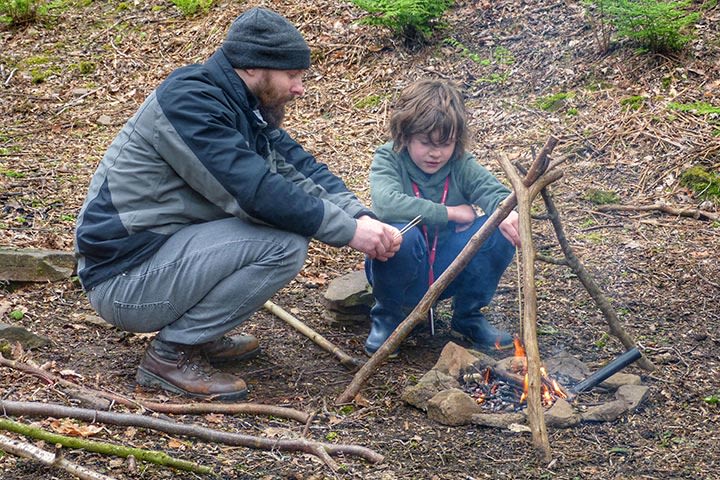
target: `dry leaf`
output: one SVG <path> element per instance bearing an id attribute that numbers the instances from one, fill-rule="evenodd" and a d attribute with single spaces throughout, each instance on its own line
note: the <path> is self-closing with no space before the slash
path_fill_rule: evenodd
<path id="1" fill-rule="evenodd" d="M 210 423 L 220 424 L 224 423 L 224 415 L 220 414 L 210 413 L 212 414 L 206 414 L 204 418 Z"/>
<path id="2" fill-rule="evenodd" d="M 61 420 L 54 420 L 49 424 L 52 430 L 57 433 L 66 435 L 86 438 L 94 435 L 103 430 L 103 426 L 89 425 L 80 425 L 71 419 L 63 419 Z"/>
<path id="3" fill-rule="evenodd" d="M 175 449 L 184 450 L 186 449 L 186 445 L 182 442 L 178 440 L 174 439 L 170 439 L 168 442 L 168 448 Z"/>

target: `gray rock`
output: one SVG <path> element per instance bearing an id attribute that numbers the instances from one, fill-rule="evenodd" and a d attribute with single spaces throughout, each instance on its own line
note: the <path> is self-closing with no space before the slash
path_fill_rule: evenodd
<path id="1" fill-rule="evenodd" d="M 625 402 L 628 411 L 633 412 L 645 401 L 649 393 L 649 387 L 642 385 L 623 385 L 619 387 L 616 393 L 616 397 L 617 399 Z"/>
<path id="2" fill-rule="evenodd" d="M 544 413 L 546 425 L 559 428 L 566 428 L 576 425 L 580 422 L 581 417 L 565 399 L 557 399 L 550 409 Z"/>
<path id="3" fill-rule="evenodd" d="M 453 388 L 440 392 L 430 399 L 427 404 L 427 408 L 428 418 L 447 426 L 458 426 L 470 423 L 473 415 L 481 412 L 481 407 L 470 396 L 458 389 Z"/>
<path id="4" fill-rule="evenodd" d="M 37 335 L 29 331 L 22 327 L 9 325 L 4 323 L 0 323 L 0 339 L 4 339 L 11 344 L 18 342 L 26 349 L 38 348 L 50 344 L 50 340 L 45 337 Z"/>
<path id="5" fill-rule="evenodd" d="M 640 376 L 633 374 L 628 374 L 620 372 L 611 376 L 601 383 L 599 386 L 607 389 L 613 391 L 624 385 L 641 385 L 641 380 Z"/>
<path id="6" fill-rule="evenodd" d="M 66 279 L 72 276 L 76 266 L 76 262 L 73 254 L 69 252 L 54 250 L 22 249 L 14 249 L 0 248 L 0 280 L 19 282 L 51 282 Z"/>
<path id="7" fill-rule="evenodd" d="M 623 400 L 617 400 L 609 402 L 603 404 L 590 407 L 584 412 L 581 415 L 583 421 L 594 422 L 600 422 L 613 421 L 622 415 L 627 412 L 627 403 Z"/>
<path id="8" fill-rule="evenodd" d="M 354 315 L 363 314 L 367 314 L 372 306 L 374 301 L 370 288 L 365 277 L 365 272 L 359 270 L 357 271 L 348 273 L 331 281 L 322 297 L 322 301 L 326 308 L 331 311 Z"/>
<path id="9" fill-rule="evenodd" d="M 458 378 L 460 373 L 464 370 L 468 369 L 478 361 L 479 357 L 471 353 L 466 349 L 452 342 L 448 342 L 443 349 L 433 369 L 444 373 L 454 378 Z M 489 362 L 493 362 L 489 366 L 494 365 L 494 360 L 487 356 Z"/>
<path id="10" fill-rule="evenodd" d="M 585 364 L 565 351 L 544 362 L 547 370 L 550 375 L 564 377 L 576 383 L 581 381 L 588 377 L 591 373 L 590 368 Z"/>
<path id="11" fill-rule="evenodd" d="M 427 402 L 441 391 L 454 388 L 459 388 L 459 382 L 454 378 L 440 371 L 432 369 L 421 378 L 417 384 L 406 388 L 401 397 L 405 402 L 422 410 L 427 410 Z"/>

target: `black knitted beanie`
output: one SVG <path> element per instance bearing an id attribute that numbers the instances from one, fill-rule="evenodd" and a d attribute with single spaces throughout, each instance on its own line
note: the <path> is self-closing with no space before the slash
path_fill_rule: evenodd
<path id="1" fill-rule="evenodd" d="M 262 8 L 252 8 L 242 14 L 234 20 L 224 41 L 221 48 L 234 68 L 264 68 L 282 70 L 300 70 L 310 68 L 310 49 L 299 31 L 286 19 L 280 15 L 270 10 Z"/>

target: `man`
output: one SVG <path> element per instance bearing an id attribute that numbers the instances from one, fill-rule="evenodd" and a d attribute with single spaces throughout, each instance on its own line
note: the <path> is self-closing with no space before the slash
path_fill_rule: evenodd
<path id="1" fill-rule="evenodd" d="M 176 70 L 149 96 L 111 144 L 93 177 L 77 223 L 76 250 L 79 277 L 93 307 L 105 320 L 123 330 L 135 332 L 158 332 L 146 351 L 137 372 L 137 383 L 194 397 L 230 400 L 247 396 L 246 382 L 234 375 L 213 369 L 212 365 L 234 362 L 257 354 L 260 346 L 254 336 L 225 336 L 261 307 L 273 294 L 295 277 L 304 264 L 310 237 L 333 246 L 349 246 L 375 259 L 388 260 L 400 247 L 397 229 L 381 222 L 349 192 L 344 184 L 281 129 L 285 104 L 304 93 L 302 75 L 310 65 L 310 50 L 299 31 L 283 17 L 267 9 L 253 8 L 235 19 L 221 47 L 203 65 L 191 65 Z"/>

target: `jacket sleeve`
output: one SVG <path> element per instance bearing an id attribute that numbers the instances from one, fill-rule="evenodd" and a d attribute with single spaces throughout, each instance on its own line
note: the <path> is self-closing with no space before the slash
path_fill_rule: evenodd
<path id="1" fill-rule="evenodd" d="M 186 80 L 182 89 L 158 88 L 158 100 L 163 113 L 157 124 L 157 148 L 160 154 L 197 193 L 232 215 L 249 217 L 282 229 L 338 246 L 349 243 L 356 229 L 355 220 L 327 200 L 307 192 L 302 187 L 271 168 L 265 158 L 249 147 L 255 140 L 246 138 L 239 129 L 237 115 L 229 105 L 221 90 L 200 80 L 194 82 Z"/>
<path id="2" fill-rule="evenodd" d="M 460 160 L 461 166 L 458 170 L 460 180 L 464 185 L 463 190 L 466 194 L 470 203 L 479 207 L 488 215 L 492 214 L 500 203 L 510 194 L 510 190 L 506 187 L 489 171 L 484 166 L 480 165 L 475 157 L 467 153 L 465 157 Z"/>
<path id="3" fill-rule="evenodd" d="M 382 221 L 390 223 L 405 223 L 418 215 L 422 215 L 424 224 L 445 226 L 448 222 L 447 211 L 445 206 L 427 199 L 417 198 L 412 194 L 408 193 L 406 189 L 410 182 L 409 177 L 403 169 L 402 162 L 398 154 L 393 151 L 390 144 L 385 144 L 377 149 L 371 167 L 370 176 L 371 194 L 374 210 Z"/>

